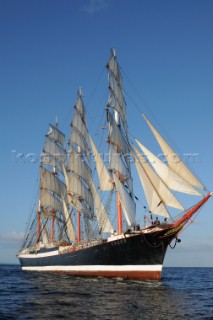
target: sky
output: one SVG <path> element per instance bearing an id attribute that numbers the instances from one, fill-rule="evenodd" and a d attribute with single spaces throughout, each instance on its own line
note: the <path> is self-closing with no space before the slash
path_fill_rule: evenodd
<path id="1" fill-rule="evenodd" d="M 16 256 L 31 209 L 36 190 L 39 167 L 38 159 L 44 142 L 44 136 L 48 131 L 48 124 L 58 118 L 60 128 L 68 135 L 78 87 L 82 87 L 88 119 L 88 126 L 93 134 L 99 131 L 100 120 L 107 101 L 107 74 L 105 68 L 112 47 L 115 47 L 122 72 L 126 98 L 130 132 L 154 151 L 157 146 L 141 116 L 141 111 L 145 114 L 179 153 L 188 161 L 188 165 L 204 184 L 208 190 L 213 191 L 213 172 L 212 168 L 213 150 L 212 144 L 213 128 L 213 1 L 181 0 L 47 0 L 0 0 L 0 62 L 1 168 L 0 194 L 1 202 L 0 213 L 1 217 L 0 230 L 0 263 L 18 263 Z M 168 249 L 164 266 L 203 267 L 213 267 L 213 199 L 210 199 L 197 218 L 180 237 L 182 241 L 174 250 Z M 136 195 L 143 197 L 142 189 L 137 184 Z M 186 154 L 192 155 L 189 161 Z"/>

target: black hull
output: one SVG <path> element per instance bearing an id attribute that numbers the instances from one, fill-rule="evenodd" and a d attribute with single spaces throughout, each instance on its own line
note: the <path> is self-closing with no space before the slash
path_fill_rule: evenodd
<path id="1" fill-rule="evenodd" d="M 171 239 L 167 238 L 161 239 L 150 234 L 138 234 L 134 235 L 128 235 L 122 239 L 118 239 L 82 249 L 73 251 L 58 253 L 57 247 L 51 251 L 31 254 L 20 254 L 19 259 L 23 270 L 36 271 L 66 272 L 74 275 L 91 276 L 121 277 L 131 279 L 154 279 L 159 280 L 161 277 L 162 266 L 168 245 Z"/>

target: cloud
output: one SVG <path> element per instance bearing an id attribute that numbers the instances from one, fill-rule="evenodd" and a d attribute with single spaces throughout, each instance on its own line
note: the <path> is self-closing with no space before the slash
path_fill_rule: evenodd
<path id="1" fill-rule="evenodd" d="M 11 231 L 11 232 L 4 233 L 0 233 L 0 240 L 13 241 L 18 241 L 23 240 L 24 236 L 24 232 Z"/>
<path id="2" fill-rule="evenodd" d="M 107 8 L 108 3 L 107 2 L 109 1 L 105 0 L 89 0 L 89 3 L 85 6 L 83 8 L 84 11 L 91 15 L 101 11 Z"/>

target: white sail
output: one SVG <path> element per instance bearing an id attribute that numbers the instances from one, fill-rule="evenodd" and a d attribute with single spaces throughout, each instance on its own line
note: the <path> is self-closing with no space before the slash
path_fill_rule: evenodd
<path id="1" fill-rule="evenodd" d="M 71 205 L 74 209 L 85 214 L 86 214 L 91 217 L 93 216 L 93 208 L 89 208 L 85 203 L 79 200 L 77 196 L 71 193 L 70 192 L 69 188 L 70 184 L 70 180 L 68 176 L 68 174 L 64 165 L 63 166 L 63 171 L 65 179 L 67 191 L 67 204 Z"/>
<path id="2" fill-rule="evenodd" d="M 107 65 L 108 70 L 112 73 L 119 84 L 121 87 L 122 85 L 122 78 L 121 74 L 120 69 L 117 62 L 116 57 L 115 49 L 112 49 L 111 52 L 111 56 Z"/>
<path id="3" fill-rule="evenodd" d="M 83 96 L 82 89 L 79 89 L 78 92 L 77 97 L 77 101 L 74 107 L 74 108 L 78 110 L 82 117 L 83 118 L 85 118 L 85 110 L 83 101 L 82 96 Z"/>
<path id="4" fill-rule="evenodd" d="M 135 160 L 135 164 L 141 183 L 143 187 L 147 202 L 148 202 L 149 208 L 151 212 L 157 215 L 163 216 L 165 217 L 169 217 L 169 214 L 166 208 L 158 194 L 154 188 L 141 163 L 135 155 L 133 152 L 133 155 Z"/>
<path id="5" fill-rule="evenodd" d="M 122 155 L 116 152 L 116 149 L 114 145 L 112 144 L 110 144 L 110 163 L 109 168 L 110 170 L 119 172 L 119 173 L 122 177 L 126 179 L 130 177 L 130 175 L 129 171 L 124 162 L 122 158 Z"/>
<path id="6" fill-rule="evenodd" d="M 57 161 L 57 159 L 53 156 L 51 154 L 43 153 L 41 156 L 41 164 L 43 165 L 47 165 L 52 167 L 56 169 L 56 171 L 58 171 L 62 173 L 63 175 L 63 171 L 61 162 Z"/>
<path id="7" fill-rule="evenodd" d="M 150 128 L 158 142 L 168 162 L 168 164 L 172 169 L 174 172 L 191 185 L 199 187 L 201 189 L 205 189 L 205 188 L 201 183 L 192 173 L 187 167 L 181 159 L 158 132 L 146 117 L 143 114 L 143 116 Z"/>
<path id="8" fill-rule="evenodd" d="M 96 214 L 99 226 L 102 232 L 113 233 L 114 229 L 110 221 L 108 214 L 100 197 L 97 190 L 93 180 L 91 180 L 91 188 L 93 195 L 95 208 L 96 210 Z"/>
<path id="9" fill-rule="evenodd" d="M 61 195 L 66 196 L 66 185 L 57 177 L 55 173 L 51 172 L 46 169 L 42 167 L 40 169 L 40 187 L 51 191 L 61 197 Z"/>
<path id="10" fill-rule="evenodd" d="M 184 208 L 182 205 L 176 198 L 169 189 L 155 172 L 149 164 L 148 162 L 144 162 L 144 158 L 134 146 L 134 149 L 137 155 L 137 157 L 146 174 L 155 190 L 163 203 L 166 205 L 177 209 L 184 210 Z"/>
<path id="11" fill-rule="evenodd" d="M 54 141 L 59 143 L 64 150 L 66 149 L 65 140 L 65 135 L 57 128 L 51 124 L 49 124 L 50 126 L 50 130 L 47 134 L 48 137 L 53 139 Z"/>
<path id="12" fill-rule="evenodd" d="M 169 167 L 164 163 L 149 150 L 142 144 L 136 139 L 136 141 L 140 147 L 141 149 L 147 157 L 149 161 L 159 176 L 170 189 L 180 192 L 188 194 L 201 196 L 201 193 L 199 192 L 192 186 L 184 180 L 178 175 Z"/>
<path id="13" fill-rule="evenodd" d="M 121 75 L 119 66 L 116 59 L 116 54 L 114 48 L 111 53 L 111 56 L 107 65 L 108 71 L 109 85 L 110 95 L 109 99 L 108 106 L 114 109 L 116 116 L 116 112 L 117 112 L 122 120 L 124 128 L 126 133 L 128 128 L 126 118 L 126 103 L 124 97 L 124 92 L 122 82 L 122 77 Z M 118 122 L 116 123 L 119 123 L 120 119 L 118 117 Z"/>
<path id="14" fill-rule="evenodd" d="M 85 154 L 89 162 L 90 160 L 90 150 L 88 145 L 86 141 L 79 131 L 75 128 L 73 126 L 71 133 L 69 141 L 69 143 L 71 142 L 80 147 Z"/>
<path id="15" fill-rule="evenodd" d="M 96 166 L 98 174 L 100 186 L 100 189 L 103 191 L 108 191 L 113 189 L 112 179 L 111 178 L 103 162 L 99 153 L 91 137 L 92 136 L 89 136 L 94 156 L 96 162 Z"/>
<path id="16" fill-rule="evenodd" d="M 77 195 L 79 198 L 79 199 L 83 200 L 87 203 L 90 208 L 93 208 L 94 205 L 93 198 L 91 191 L 75 174 L 71 173 L 69 181 L 69 186 L 68 191 L 69 193 Z"/>
<path id="17" fill-rule="evenodd" d="M 66 168 L 64 164 L 62 164 L 62 168 L 64 177 L 65 179 L 66 188 L 68 191 L 69 185 L 69 179 L 68 174 Z"/>
<path id="18" fill-rule="evenodd" d="M 70 172 L 74 172 L 80 177 L 88 184 L 91 178 L 91 171 L 89 167 L 85 162 L 83 158 L 81 153 L 76 151 L 76 150 L 70 146 L 69 155 L 68 153 L 69 159 L 69 165 L 68 167 Z"/>
<path id="19" fill-rule="evenodd" d="M 79 90 L 78 93 L 77 101 L 74 107 L 75 109 L 74 115 L 71 124 L 71 128 L 72 128 L 69 141 L 70 146 L 68 166 L 69 176 L 66 172 L 65 177 L 66 183 L 69 196 L 68 199 L 68 203 L 76 210 L 87 215 L 86 219 L 90 219 L 93 218 L 94 212 L 94 202 L 92 193 L 90 189 L 91 171 L 87 162 L 90 163 L 90 145 L 89 136 L 86 124 L 86 115 L 82 97 L 82 90 Z"/>
<path id="20" fill-rule="evenodd" d="M 45 145 L 44 144 L 44 149 L 43 151 L 48 154 L 50 154 L 55 157 L 58 161 L 63 162 L 65 162 L 66 157 L 66 153 L 64 149 L 58 145 L 48 136 L 46 136 Z"/>
<path id="21" fill-rule="evenodd" d="M 111 93 L 109 98 L 108 105 L 109 106 L 118 112 L 124 124 L 125 122 L 126 124 L 126 108 L 120 106 L 120 105 L 115 96 L 114 92 L 111 89 Z M 127 128 L 127 123 L 126 126 Z"/>
<path id="22" fill-rule="evenodd" d="M 109 83 L 110 95 L 109 99 L 108 106 L 114 109 L 114 118 L 108 108 L 107 114 L 109 123 L 109 136 L 108 140 L 110 143 L 110 168 L 113 172 L 113 177 L 115 177 L 115 182 L 119 197 L 121 201 L 124 214 L 126 219 L 129 226 L 135 224 L 135 204 L 133 200 L 133 187 L 131 175 L 130 160 L 130 149 L 128 139 L 127 125 L 126 118 L 126 103 L 124 97 L 124 93 L 119 65 L 117 64 L 115 50 L 112 50 L 111 56 L 107 66 L 108 70 L 109 78 Z M 115 172 L 119 172 L 119 178 L 122 179 L 122 184 L 114 173 Z M 124 131 L 120 122 L 120 118 L 122 120 Z M 128 186 L 129 191 L 125 190 Z"/>
<path id="23" fill-rule="evenodd" d="M 76 239 L 75 232 L 71 217 L 67 207 L 66 203 L 64 199 L 62 199 L 63 206 L 65 219 L 67 230 L 68 236 L 71 241 L 75 242 Z"/>
<path id="24" fill-rule="evenodd" d="M 112 74 L 109 74 L 109 84 L 110 88 L 112 91 L 113 92 L 112 95 L 114 95 L 118 103 L 116 103 L 115 107 L 120 106 L 118 107 L 123 115 L 124 114 L 125 114 L 126 109 L 126 105 L 123 94 L 122 88 L 121 88 Z"/>
<path id="25" fill-rule="evenodd" d="M 80 115 L 79 111 L 75 110 L 75 111 L 71 125 L 73 127 L 77 129 L 80 133 L 86 142 L 88 146 L 89 144 L 88 131 L 86 127 L 86 125 L 83 119 L 82 118 L 81 113 Z"/>
<path id="26" fill-rule="evenodd" d="M 129 177 L 127 180 L 127 184 L 130 192 L 133 197 L 133 181 L 132 177 Z"/>
<path id="27" fill-rule="evenodd" d="M 51 194 L 45 189 L 41 189 L 40 195 L 40 199 L 41 207 L 45 206 L 50 207 L 55 211 L 62 213 L 63 213 L 63 207 L 61 202 L 55 197 Z"/>
<path id="28" fill-rule="evenodd" d="M 136 206 L 134 201 L 127 191 L 124 186 L 116 176 L 116 174 L 113 174 L 113 176 L 115 183 L 116 189 L 118 193 L 122 206 L 122 207 L 128 226 L 132 226 L 135 225 L 135 218 L 136 210 Z"/>
<path id="29" fill-rule="evenodd" d="M 129 146 L 122 134 L 113 117 L 109 111 L 108 112 L 108 117 L 110 125 L 109 130 L 109 141 L 115 145 L 118 146 L 119 151 L 124 155 L 129 155 L 130 149 L 129 151 Z"/>
<path id="30" fill-rule="evenodd" d="M 116 58 L 115 50 L 112 50 L 112 53 L 108 63 L 107 66 L 109 74 L 109 84 L 111 91 L 112 89 L 118 101 L 121 96 L 122 101 L 120 101 L 120 105 L 124 110 L 125 112 L 125 103 L 123 91 L 122 78 L 119 66 L 118 65 Z"/>

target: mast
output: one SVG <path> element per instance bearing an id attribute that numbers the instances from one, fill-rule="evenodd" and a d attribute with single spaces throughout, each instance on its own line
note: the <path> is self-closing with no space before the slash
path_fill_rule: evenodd
<path id="1" fill-rule="evenodd" d="M 63 180 L 64 180 L 63 168 L 62 168 L 66 161 L 66 156 L 65 137 L 63 133 L 58 129 L 58 124 L 56 121 L 56 126 L 50 124 L 50 129 L 48 133 L 47 133 L 40 166 L 40 199 L 38 221 L 38 236 L 43 238 L 47 238 L 48 232 L 47 227 L 50 220 L 50 231 L 49 242 L 54 243 L 56 234 L 55 221 L 57 218 L 60 225 L 66 222 L 62 199 L 66 199 L 66 186 Z M 45 221 L 43 225 L 41 218 Z M 58 237 L 60 232 L 58 228 Z"/>
<path id="2" fill-rule="evenodd" d="M 79 210 L 78 212 L 78 246 L 80 244 L 81 240 L 81 214 Z"/>
<path id="3" fill-rule="evenodd" d="M 118 192 L 116 196 L 117 204 L 117 210 L 118 226 L 118 233 L 119 235 L 122 234 L 123 225 L 122 220 L 122 208 L 120 198 Z M 116 174 L 118 179 L 120 178 L 120 175 L 118 171 Z M 118 154 L 118 146 L 116 146 L 116 151 Z M 119 115 L 118 114 L 116 111 L 117 115 L 116 113 L 115 117 Z"/>
<path id="4" fill-rule="evenodd" d="M 79 245 L 81 241 L 82 219 L 85 215 L 89 219 L 93 219 L 94 213 L 94 201 L 92 192 L 90 184 L 91 179 L 90 158 L 90 145 L 89 136 L 86 123 L 86 115 L 83 100 L 83 94 L 81 88 L 77 95 L 77 101 L 74 107 L 74 115 L 71 124 L 71 132 L 69 142 L 69 158 L 68 167 L 69 175 L 67 188 L 69 196 L 69 203 L 73 209 L 77 211 L 77 240 Z"/>
<path id="5" fill-rule="evenodd" d="M 54 243 L 54 225 L 55 219 L 56 218 L 52 217 L 51 224 L 51 242 Z"/>
<path id="6" fill-rule="evenodd" d="M 93 180 L 91 166 L 90 162 L 91 148 L 92 147 L 93 152 L 100 184 L 100 189 L 104 191 L 110 191 L 114 189 L 112 179 L 105 166 L 89 133 L 87 128 L 85 107 L 84 107 L 82 90 L 79 90 L 77 94 L 77 100 L 74 109 L 74 113 L 71 125 L 71 132 L 69 141 L 68 164 L 68 175 L 65 171 L 65 177 L 68 194 L 68 203 L 77 213 L 77 230 L 76 230 L 78 245 L 82 240 L 82 234 L 83 228 L 88 237 L 91 232 L 90 222 L 97 218 L 99 229 L 100 232 L 113 233 L 114 229 L 109 218 L 108 212 L 101 199 L 96 186 Z"/>
<path id="7" fill-rule="evenodd" d="M 36 243 L 38 243 L 40 239 L 41 229 L 41 214 L 40 203 L 40 199 L 39 202 L 37 213 L 37 217 L 38 221 L 37 226 L 37 236 Z"/>
<path id="8" fill-rule="evenodd" d="M 52 210 L 53 214 L 51 220 L 51 242 L 54 243 L 54 239 L 55 227 L 55 219 L 54 212 L 55 210 L 54 209 Z M 58 118 L 56 115 L 55 126 L 57 130 L 58 128 Z M 56 176 L 56 167 L 53 167 L 53 172 Z M 64 145 L 64 142 L 61 144 Z"/>
<path id="9" fill-rule="evenodd" d="M 124 93 L 120 68 L 117 62 L 115 49 L 111 49 L 111 56 L 107 65 L 109 85 L 109 100 L 107 106 L 107 117 L 109 124 L 109 135 L 108 140 L 110 148 L 110 171 L 116 176 L 115 185 L 117 192 L 117 210 L 118 230 L 118 234 L 122 234 L 123 228 L 122 222 L 123 212 L 129 227 L 135 225 L 135 204 L 133 198 L 133 193 L 131 171 L 129 157 L 130 150 L 128 136 L 128 128 L 126 118 L 126 103 L 124 97 Z M 129 211 L 130 206 L 133 210 L 133 212 Z M 112 108 L 114 115 L 110 113 Z M 128 191 L 128 194 L 124 189 L 125 187 Z M 120 200 L 122 196 L 123 201 Z"/>

